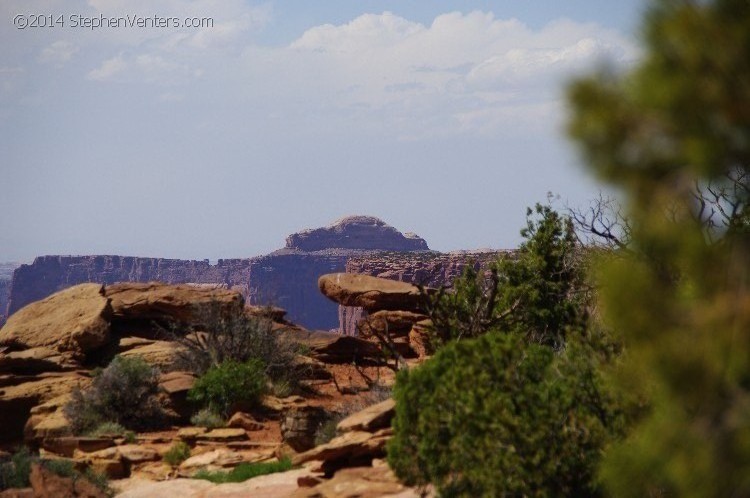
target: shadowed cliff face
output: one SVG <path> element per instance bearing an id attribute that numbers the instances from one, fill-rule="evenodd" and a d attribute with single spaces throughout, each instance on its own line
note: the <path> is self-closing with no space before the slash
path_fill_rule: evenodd
<path id="1" fill-rule="evenodd" d="M 426 241 L 414 235 L 405 235 L 377 218 L 362 216 L 343 218 L 328 227 L 303 231 L 288 236 L 286 247 L 268 255 L 244 259 L 224 259 L 213 265 L 206 261 L 132 257 L 108 255 L 84 256 L 40 256 L 30 265 L 23 265 L 15 270 L 10 288 L 9 312 L 13 313 L 27 304 L 42 299 L 59 290 L 84 282 L 111 284 L 118 282 L 210 283 L 223 285 L 241 292 L 250 304 L 273 304 L 287 309 L 289 319 L 308 328 L 328 330 L 339 328 L 338 307 L 319 293 L 316 281 L 321 274 L 345 271 L 347 261 L 354 257 L 374 257 L 387 251 L 409 252 L 427 250 Z"/>
<path id="2" fill-rule="evenodd" d="M 9 301 L 12 275 L 14 270 L 21 264 L 18 263 L 4 262 L 0 264 L 0 328 L 3 325 L 7 317 L 7 313 Z"/>

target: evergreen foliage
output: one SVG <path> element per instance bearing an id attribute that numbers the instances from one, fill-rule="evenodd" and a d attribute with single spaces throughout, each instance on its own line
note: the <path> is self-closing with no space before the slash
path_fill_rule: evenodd
<path id="1" fill-rule="evenodd" d="M 632 224 L 631 254 L 601 264 L 599 271 L 603 309 L 608 323 L 621 334 L 626 352 L 618 386 L 631 394 L 649 401 L 650 408 L 627 438 L 609 450 L 600 474 L 610 494 L 617 497 L 654 496 L 718 497 L 750 495 L 750 280 L 750 227 L 747 205 L 750 195 L 750 3 L 743 0 L 684 1 L 660 0 L 651 7 L 645 20 L 645 59 L 634 71 L 624 75 L 601 75 L 578 82 L 569 90 L 573 113 L 569 127 L 594 173 L 623 192 Z"/>

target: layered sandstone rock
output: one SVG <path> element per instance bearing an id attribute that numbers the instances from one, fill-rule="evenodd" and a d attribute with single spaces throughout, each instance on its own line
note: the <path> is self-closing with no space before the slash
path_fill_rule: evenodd
<path id="1" fill-rule="evenodd" d="M 108 298 L 103 295 L 102 286 L 97 284 L 82 284 L 56 293 L 43 300 L 30 304 L 11 316 L 0 332 L 0 347 L 6 347 L 11 351 L 28 350 L 34 348 L 45 348 L 63 353 L 69 353 L 76 358 L 84 358 L 86 353 L 101 346 L 110 341 L 110 321 L 112 314 L 112 309 Z"/>
<path id="2" fill-rule="evenodd" d="M 424 307 L 425 300 L 418 287 L 409 283 L 357 274 L 347 273 L 335 273 L 321 276 L 318 281 L 319 289 L 325 296 L 342 305 L 361 307 L 370 312 L 385 310 L 421 311 Z"/>
<path id="3" fill-rule="evenodd" d="M 238 314 L 244 306 L 244 297 L 237 291 L 215 287 L 205 287 L 190 285 L 170 285 L 158 282 L 140 283 L 127 282 L 104 286 L 103 291 L 104 295 L 111 300 L 112 313 L 116 320 L 163 320 L 190 323 L 200 319 L 201 310 L 209 311 L 211 307 L 217 307 L 218 312 L 224 314 Z"/>

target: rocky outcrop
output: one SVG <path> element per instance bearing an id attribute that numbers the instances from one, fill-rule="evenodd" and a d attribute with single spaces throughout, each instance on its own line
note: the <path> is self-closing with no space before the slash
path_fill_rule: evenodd
<path id="1" fill-rule="evenodd" d="M 186 285 L 169 285 L 158 282 L 140 283 L 128 283 L 110 285 L 103 288 L 103 294 L 110 299 L 113 317 L 118 320 L 143 320 L 174 321 L 184 323 L 191 323 L 200 319 L 201 311 L 209 312 L 211 307 L 217 307 L 217 311 L 223 315 L 240 313 L 244 306 L 244 300 L 240 292 L 214 287 L 205 287 Z"/>
<path id="2" fill-rule="evenodd" d="M 349 273 L 335 273 L 321 276 L 318 281 L 318 285 L 322 294 L 341 305 L 360 307 L 369 312 L 384 310 L 398 310 L 419 311 L 425 307 L 425 297 L 415 285 L 408 283 L 365 275 Z"/>
<path id="3" fill-rule="evenodd" d="M 109 341 L 109 321 L 112 315 L 110 300 L 105 296 L 101 285 L 95 284 L 82 284 L 56 293 L 40 301 L 30 304 L 11 316 L 6 324 L 0 331 L 0 348 L 6 348 L 7 352 L 42 348 L 72 355 L 75 359 L 83 359 L 86 353 L 103 345 Z"/>
<path id="4" fill-rule="evenodd" d="M 326 227 L 306 230 L 290 235 L 286 240 L 286 248 L 310 252 L 333 248 L 391 251 L 417 251 L 429 249 L 425 240 L 412 233 L 403 234 L 393 227 L 374 217 L 368 216 L 349 216 L 341 219 Z"/>
<path id="5" fill-rule="evenodd" d="M 462 274 L 467 265 L 473 265 L 475 269 L 485 267 L 511 251 L 501 251 L 484 250 L 480 251 L 458 251 L 445 254 L 436 252 L 362 255 L 351 258 L 347 261 L 345 269 L 346 273 L 366 275 L 435 288 L 451 285 L 454 279 Z M 362 307 L 340 305 L 338 309 L 339 329 L 343 335 L 356 335 L 358 325 L 367 313 Z"/>
<path id="6" fill-rule="evenodd" d="M 33 441 L 64 431 L 67 427 L 61 417 L 60 409 L 73 389 L 87 385 L 90 381 L 89 369 L 99 363 L 105 362 L 117 353 L 128 355 L 137 354 L 168 371 L 174 362 L 174 343 L 137 336 L 151 320 L 179 320 L 192 327 L 202 318 L 193 311 L 201 306 L 218 304 L 225 313 L 242 314 L 245 301 L 239 292 L 224 289 L 160 284 L 124 283 L 110 286 L 88 283 L 68 288 L 27 306 L 14 314 L 0 331 L 0 428 L 0 440 L 17 440 L 23 435 Z M 186 373 L 172 372 L 162 377 L 161 383 L 169 410 L 178 418 L 188 418 L 186 395 L 194 379 Z M 133 335 L 123 336 L 123 331 Z"/>

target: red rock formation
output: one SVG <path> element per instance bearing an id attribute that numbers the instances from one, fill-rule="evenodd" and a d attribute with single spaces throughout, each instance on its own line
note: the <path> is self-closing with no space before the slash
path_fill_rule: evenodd
<path id="1" fill-rule="evenodd" d="M 421 253 L 385 253 L 370 255 L 364 255 L 348 259 L 345 272 L 374 276 L 437 288 L 443 285 L 449 285 L 456 277 L 460 276 L 467 265 L 472 264 L 478 269 L 496 260 L 499 256 L 508 251 L 460 251 L 448 253 L 427 252 Z M 340 331 L 345 335 L 357 335 L 357 325 L 366 313 L 359 307 L 339 306 L 338 310 Z"/>

